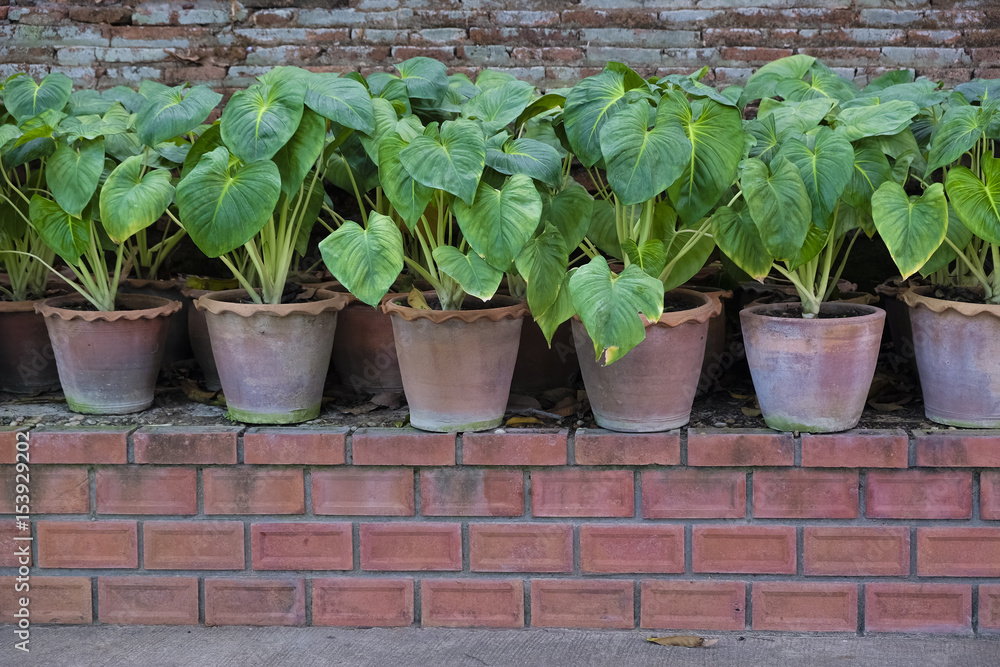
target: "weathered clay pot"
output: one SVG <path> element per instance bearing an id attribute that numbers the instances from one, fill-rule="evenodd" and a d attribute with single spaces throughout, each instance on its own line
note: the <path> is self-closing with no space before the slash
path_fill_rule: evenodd
<path id="1" fill-rule="evenodd" d="M 18 302 L 0 301 L 0 390 L 16 394 L 33 395 L 59 388 L 59 379 L 53 350 L 44 317 L 35 312 L 35 304 L 40 301 L 22 301 Z"/>
<path id="2" fill-rule="evenodd" d="M 202 372 L 206 389 L 210 391 L 217 391 L 221 389 L 221 384 L 216 366 L 206 319 L 204 312 L 193 307 L 188 309 L 187 318 L 187 326 L 188 336 L 193 354 Z M 202 296 L 215 290 L 186 287 L 181 290 L 182 295 L 191 300 L 192 303 Z"/>
<path id="3" fill-rule="evenodd" d="M 143 410 L 152 404 L 156 380 L 161 364 L 169 317 L 181 309 L 180 302 L 159 297 L 140 295 L 118 295 L 117 303 L 123 309 L 114 311 L 92 311 L 71 309 L 86 304 L 82 296 L 74 294 L 47 299 L 35 305 L 36 312 L 44 316 L 53 348 L 60 381 L 70 409 L 76 412 L 94 414 L 125 414 Z"/>
<path id="4" fill-rule="evenodd" d="M 412 426 L 424 430 L 441 432 L 485 430 L 499 426 L 502 422 L 509 394 L 523 317 L 528 314 L 528 306 L 511 297 L 497 295 L 491 300 L 488 308 L 462 311 L 418 310 L 403 304 L 405 296 L 383 300 L 382 310 L 391 316 L 398 359 Z M 424 294 L 430 304 L 437 299 L 432 291 Z M 470 306 L 478 301 L 470 297 L 466 301 Z"/>
<path id="5" fill-rule="evenodd" d="M 653 432 L 677 428 L 688 423 L 701 372 L 710 320 L 721 312 L 721 302 L 708 295 L 684 289 L 675 289 L 667 294 L 682 298 L 691 305 L 687 310 L 664 313 L 658 322 L 651 323 L 643 317 L 646 339 L 620 359 L 609 365 L 601 365 L 594 357 L 592 339 L 577 316 L 571 321 L 585 387 L 597 424 L 606 429 L 630 432 Z"/>
<path id="6" fill-rule="evenodd" d="M 685 284 L 683 288 L 708 295 L 720 303 L 720 313 L 710 318 L 706 339 L 706 348 L 699 383 L 699 391 L 704 392 L 711 388 L 732 365 L 736 358 L 731 354 L 727 354 L 726 345 L 726 331 L 725 304 L 723 300 L 729 300 L 733 292 L 716 287 Z"/>
<path id="7" fill-rule="evenodd" d="M 908 305 L 915 353 L 927 418 L 938 423 L 960 427 L 1000 428 L 1000 306 L 955 302 L 931 297 L 934 288 L 925 286 L 914 288 L 901 294 L 901 298 Z"/>
<path id="8" fill-rule="evenodd" d="M 910 289 L 911 283 L 897 276 L 887 280 L 876 287 L 875 291 L 881 298 L 881 305 L 886 312 L 886 321 L 894 351 L 915 364 L 914 356 L 913 336 L 909 308 L 902 299 L 902 293 Z"/>
<path id="9" fill-rule="evenodd" d="M 821 314 L 833 315 L 825 318 L 778 317 L 771 314 L 793 311 L 801 312 L 801 303 L 786 303 L 752 306 L 740 312 L 747 360 L 764 420 L 769 427 L 780 431 L 833 432 L 854 428 L 860 419 L 874 374 L 885 317 L 885 311 L 870 305 L 833 302 L 821 304 Z"/>
<path id="10" fill-rule="evenodd" d="M 169 318 L 167 336 L 163 356 L 163 367 L 169 367 L 178 362 L 192 358 L 193 354 L 188 333 L 187 315 L 191 308 L 192 299 L 183 296 L 184 280 L 159 280 L 127 279 L 122 281 L 119 286 L 119 292 L 123 294 L 138 294 L 161 297 L 181 302 L 182 306 L 181 310 Z"/>
<path id="11" fill-rule="evenodd" d="M 317 300 L 276 305 L 240 303 L 249 298 L 246 290 L 227 290 L 203 295 L 195 303 L 196 308 L 205 313 L 215 361 L 228 409 L 228 416 L 241 422 L 268 424 L 296 423 L 316 418 L 320 412 L 326 371 L 329 365 L 338 312 L 347 302 L 347 296 L 324 290 L 306 290 L 305 298 L 312 296 Z"/>

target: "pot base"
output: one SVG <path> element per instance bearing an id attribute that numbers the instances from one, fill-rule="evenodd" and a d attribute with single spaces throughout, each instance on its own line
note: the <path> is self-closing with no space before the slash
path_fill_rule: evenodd
<path id="1" fill-rule="evenodd" d="M 444 420 L 428 420 L 419 418 L 414 421 L 411 414 L 410 426 L 425 431 L 442 433 L 484 431 L 500 427 L 503 423 L 503 417 L 482 421 L 478 421 L 462 423 L 456 421 Z"/>
<path id="2" fill-rule="evenodd" d="M 109 415 L 119 415 L 130 414 L 140 412 L 148 408 L 152 405 L 153 401 L 138 403 L 128 403 L 119 405 L 104 403 L 97 405 L 90 405 L 73 400 L 67 397 L 66 400 L 68 408 L 74 412 L 82 414 Z"/>
<path id="3" fill-rule="evenodd" d="M 226 417 L 233 421 L 254 424 L 294 424 L 317 418 L 321 410 L 321 402 L 314 406 L 275 413 L 264 413 L 232 407 L 227 408 Z"/>
<path id="4" fill-rule="evenodd" d="M 664 419 L 656 419 L 646 418 L 642 421 L 618 420 L 599 416 L 595 413 L 595 422 L 602 428 L 619 432 L 639 433 L 668 431 L 682 427 L 690 422 L 690 412 L 678 416 Z"/>

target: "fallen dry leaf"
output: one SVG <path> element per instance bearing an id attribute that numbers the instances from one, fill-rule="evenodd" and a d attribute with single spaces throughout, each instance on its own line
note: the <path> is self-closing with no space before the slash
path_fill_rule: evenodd
<path id="1" fill-rule="evenodd" d="M 201 389 L 197 382 L 190 378 L 181 378 L 179 382 L 181 388 L 186 397 L 190 400 L 207 405 L 224 405 L 225 403 L 219 391 L 209 391 Z"/>
<path id="2" fill-rule="evenodd" d="M 506 426 L 540 425 L 544 423 L 540 419 L 533 417 L 513 417 L 507 421 Z"/>
<path id="3" fill-rule="evenodd" d="M 648 638 L 647 641 L 665 646 L 673 646 L 690 648 L 701 647 L 709 647 L 718 643 L 718 639 L 706 639 L 698 636 L 686 635 L 680 635 L 676 636 L 672 636 Z"/>
<path id="4" fill-rule="evenodd" d="M 572 396 L 568 396 L 561 400 L 548 411 L 563 417 L 568 417 L 576 413 L 576 412 L 579 407 L 579 403 Z"/>
<path id="5" fill-rule="evenodd" d="M 371 403 L 378 406 L 387 407 L 391 409 L 395 409 L 401 405 L 402 398 L 402 394 L 398 392 L 383 392 L 374 395 L 371 399 Z"/>
<path id="6" fill-rule="evenodd" d="M 745 407 L 741 407 L 741 411 L 745 416 L 752 417 L 758 417 L 762 414 L 761 410 L 757 408 Z"/>
<path id="7" fill-rule="evenodd" d="M 418 288 L 414 288 L 409 293 L 407 297 L 407 304 L 411 307 L 418 310 L 431 310 L 431 309 L 423 295 Z"/>

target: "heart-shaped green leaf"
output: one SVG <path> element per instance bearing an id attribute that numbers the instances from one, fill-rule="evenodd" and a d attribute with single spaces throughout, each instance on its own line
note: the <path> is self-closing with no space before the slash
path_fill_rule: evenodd
<path id="1" fill-rule="evenodd" d="M 305 109 L 295 134 L 278 150 L 273 159 L 278 168 L 282 178 L 282 192 L 287 196 L 291 196 L 299 190 L 308 174 L 313 168 L 323 150 L 326 133 L 326 122 L 319 114 L 309 109 Z"/>
<path id="2" fill-rule="evenodd" d="M 851 206 L 866 215 L 870 215 L 871 209 L 871 198 L 875 191 L 885 182 L 892 179 L 892 170 L 883 152 L 876 147 L 858 144 L 854 151 L 854 167 L 851 180 L 842 195 L 843 200 Z"/>
<path id="3" fill-rule="evenodd" d="M 808 193 L 812 206 L 812 222 L 823 230 L 828 229 L 827 224 L 838 200 L 852 178 L 854 166 L 854 151 L 850 142 L 827 127 L 821 127 L 816 131 L 814 148 L 810 149 L 804 142 L 796 138 L 787 138 L 779 154 L 796 167 Z"/>
<path id="4" fill-rule="evenodd" d="M 432 255 L 440 270 L 458 283 L 465 292 L 484 301 L 492 298 L 499 286 L 503 276 L 503 272 L 489 265 L 473 251 L 464 254 L 452 246 L 439 246 L 433 250 Z"/>
<path id="5" fill-rule="evenodd" d="M 789 101 L 800 101 L 825 98 L 841 102 L 853 99 L 858 95 L 858 89 L 854 84 L 831 72 L 814 72 L 808 82 L 798 78 L 783 79 L 776 84 L 774 90 L 776 94 Z"/>
<path id="6" fill-rule="evenodd" d="M 304 79 L 297 77 L 278 78 L 271 84 L 258 83 L 234 94 L 225 107 L 220 126 L 222 139 L 232 154 L 249 163 L 257 160 L 270 159 L 293 136 L 299 125 L 303 112 L 303 102 L 305 90 Z"/>
<path id="7" fill-rule="evenodd" d="M 400 78 L 406 87 L 409 97 L 426 100 L 439 100 L 444 98 L 449 88 L 447 68 L 442 62 L 431 58 L 418 56 L 399 63 L 396 67 L 400 74 Z"/>
<path id="8" fill-rule="evenodd" d="M 82 254 L 90 247 L 90 223 L 61 209 L 57 203 L 36 194 L 31 197 L 29 208 L 29 216 L 32 226 L 44 243 L 70 265 L 77 265 Z"/>
<path id="9" fill-rule="evenodd" d="M 514 79 L 497 87 L 482 91 L 463 105 L 461 113 L 463 118 L 479 121 L 487 135 L 491 134 L 514 122 L 531 101 L 535 94 L 533 85 Z"/>
<path id="10" fill-rule="evenodd" d="M 915 115 L 919 114 L 919 109 L 913 102 L 895 100 L 869 106 L 861 106 L 843 109 L 837 117 L 836 126 L 836 131 L 852 142 L 865 137 L 896 134 L 907 128 Z"/>
<path id="11" fill-rule="evenodd" d="M 642 313 L 648 320 L 657 321 L 663 313 L 664 296 L 663 285 L 659 280 L 648 275 L 635 265 L 628 266 L 619 274 L 612 273 L 603 257 L 598 256 L 575 272 L 570 281 L 570 292 L 573 304 L 594 344 L 595 358 L 599 360 L 604 353 L 606 364 L 610 364 L 623 356 L 645 339 L 645 328 L 638 314 Z"/>
<path id="12" fill-rule="evenodd" d="M 883 184 L 872 197 L 872 212 L 874 223 L 903 278 L 907 278 L 921 268 L 931 257 L 945 238 L 948 222 L 948 205 L 942 184 L 936 183 L 927 188 L 921 197 L 908 197 L 902 186 L 890 181 Z"/>
<path id="13" fill-rule="evenodd" d="M 926 173 L 929 174 L 939 168 L 955 162 L 975 145 L 985 134 L 997 113 L 994 108 L 966 106 L 955 106 L 948 109 L 943 116 L 939 130 L 930 143 Z"/>
<path id="14" fill-rule="evenodd" d="M 569 179 L 564 189 L 550 198 L 548 209 L 548 220 L 556 227 L 565 243 L 565 251 L 567 255 L 573 252 L 587 235 L 592 219 L 594 204 L 594 199 L 584 187 L 575 181 Z"/>
<path id="15" fill-rule="evenodd" d="M 808 194 L 796 167 L 783 157 L 772 162 L 771 169 L 757 158 L 751 158 L 741 163 L 742 176 L 741 181 L 750 214 L 759 231 L 761 241 L 771 256 L 777 259 L 788 259 L 794 256 L 801 248 L 811 223 L 811 204 Z"/>
<path id="16" fill-rule="evenodd" d="M 992 152 L 986 152 L 981 160 L 982 181 L 965 166 L 955 167 L 949 170 L 946 182 L 947 195 L 959 218 L 966 227 L 977 236 L 993 244 L 1000 244 L 1000 159 L 994 158 Z"/>
<path id="17" fill-rule="evenodd" d="M 416 137 L 399 154 L 404 167 L 414 180 L 428 187 L 442 190 L 453 194 L 470 206 L 477 195 L 477 189 L 485 164 L 485 140 L 482 132 L 474 122 L 462 119 L 442 123 L 439 136 L 435 137 L 425 135 Z"/>
<path id="18" fill-rule="evenodd" d="M 776 87 L 779 82 L 786 79 L 801 79 L 809 70 L 816 61 L 815 57 L 804 55 L 793 55 L 769 63 L 759 68 L 748 80 L 740 101 L 741 106 L 758 99 L 774 96 Z"/>
<path id="19" fill-rule="evenodd" d="M 79 217 L 92 198 L 97 188 L 104 165 L 105 154 L 103 141 L 99 139 L 90 140 L 82 139 L 72 144 L 60 142 L 46 164 L 46 180 L 53 196 L 63 210 L 71 215 Z"/>
<path id="20" fill-rule="evenodd" d="M 568 264 L 568 256 L 565 250 L 565 241 L 554 225 L 546 224 L 544 231 L 530 240 L 515 260 L 517 269 L 527 282 L 527 300 L 532 312 L 546 312 L 557 298 Z"/>
<path id="21" fill-rule="evenodd" d="M 29 76 L 19 76 L 8 80 L 3 89 L 3 102 L 7 109 L 15 119 L 20 124 L 47 110 L 61 111 L 69 99 L 72 91 L 72 81 L 65 73 L 53 72 L 42 79 L 38 84 Z"/>
<path id="22" fill-rule="evenodd" d="M 216 149 L 223 145 L 221 135 L 218 123 L 211 126 L 203 132 L 201 136 L 195 141 L 185 158 L 183 165 L 181 174 L 182 178 L 188 174 L 199 162 L 203 155 Z"/>
<path id="23" fill-rule="evenodd" d="M 367 133 L 373 132 L 375 128 L 375 121 L 371 95 L 365 86 L 352 78 L 340 77 L 331 73 L 313 73 L 308 76 L 304 100 L 307 106 L 324 117 L 343 126 Z"/>
<path id="24" fill-rule="evenodd" d="M 536 140 L 528 138 L 519 138 L 504 143 L 500 149 L 487 147 L 485 160 L 486 165 L 505 175 L 524 174 L 553 187 L 558 187 L 562 180 L 562 160 L 555 148 Z"/>
<path id="25" fill-rule="evenodd" d="M 542 211 L 542 200 L 531 179 L 523 174 L 509 177 L 499 191 L 485 182 L 480 183 L 473 204 L 469 206 L 460 200 L 455 201 L 453 207 L 456 219 L 464 237 L 474 251 L 495 268 L 502 271 L 507 270 L 538 226 Z"/>
<path id="26" fill-rule="evenodd" d="M 150 96 L 140 109 L 135 121 L 136 132 L 143 143 L 151 147 L 169 139 L 186 134 L 199 126 L 222 100 L 222 96 L 206 86 L 196 86 L 186 90 L 180 87 L 163 90 Z"/>
<path id="27" fill-rule="evenodd" d="M 639 266 L 646 274 L 658 278 L 665 267 L 667 262 L 666 250 L 662 241 L 655 239 L 646 240 L 640 247 L 633 239 L 628 239 L 621 245 L 631 264 Z"/>
<path id="28" fill-rule="evenodd" d="M 566 134 L 573 151 L 584 166 L 590 168 L 602 159 L 600 140 L 600 133 L 607 120 L 619 109 L 625 105 L 625 96 L 628 91 L 623 74 L 608 69 L 598 74 L 584 79 L 575 85 L 567 96 L 563 114 Z"/>
<path id="29" fill-rule="evenodd" d="M 390 102 L 381 98 L 375 98 L 371 100 L 373 116 L 373 128 L 370 132 L 358 135 L 360 140 L 370 158 L 376 165 L 380 166 L 379 156 L 380 144 L 386 137 L 396 135 L 398 120 L 397 112 Z"/>
<path id="30" fill-rule="evenodd" d="M 762 281 L 770 273 L 774 260 L 769 254 L 761 239 L 759 231 L 746 207 L 736 210 L 727 206 L 718 209 L 712 216 L 713 236 L 720 250 L 742 270 L 755 280 Z"/>
<path id="31" fill-rule="evenodd" d="M 761 101 L 757 116 L 757 120 L 773 119 L 776 132 L 779 137 L 791 132 L 805 134 L 818 126 L 836 105 L 834 100 L 823 98 L 797 102 L 785 101 L 778 101 L 767 98 Z"/>
<path id="32" fill-rule="evenodd" d="M 532 309 L 532 316 L 545 336 L 547 343 L 551 346 L 553 336 L 560 325 L 571 318 L 576 312 L 570 295 L 569 282 L 575 273 L 575 269 L 568 273 L 564 274 L 556 291 L 556 295 L 549 307 L 545 309 Z"/>
<path id="33" fill-rule="evenodd" d="M 217 257 L 242 246 L 259 232 L 272 214 L 281 194 L 281 178 L 277 167 L 271 160 L 261 160 L 237 166 L 230 165 L 230 154 L 223 146 L 203 155 L 197 166 L 177 184 L 176 195 L 180 219 L 192 240 L 209 257 Z"/>
<path id="34" fill-rule="evenodd" d="M 367 230 L 349 220 L 319 243 L 320 251 L 326 265 L 334 276 L 353 294 L 362 301 L 375 307 L 388 291 L 403 269 L 403 240 L 399 230 L 389 217 L 374 212 L 369 215 Z"/>
<path id="35" fill-rule="evenodd" d="M 617 235 L 616 216 L 614 207 L 607 201 L 601 199 L 593 201 L 592 214 L 586 237 L 592 242 L 604 253 L 618 259 L 623 259 L 624 255 Z"/>
<path id="36" fill-rule="evenodd" d="M 398 154 L 408 145 L 400 138 L 394 134 L 383 139 L 379 149 L 380 157 L 379 180 L 387 198 L 409 229 L 413 230 L 433 196 L 433 189 L 423 185 L 413 179 L 402 165 Z"/>
<path id="37" fill-rule="evenodd" d="M 120 164 L 110 174 L 102 187 L 99 200 L 102 223 L 109 237 L 116 243 L 120 244 L 140 230 L 148 227 L 161 217 L 173 199 L 174 192 L 170 172 L 165 169 L 156 169 L 143 172 L 143 156 L 133 156 Z"/>

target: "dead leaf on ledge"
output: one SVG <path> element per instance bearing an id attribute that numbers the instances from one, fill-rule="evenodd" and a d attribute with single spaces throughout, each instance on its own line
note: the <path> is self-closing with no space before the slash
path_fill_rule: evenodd
<path id="1" fill-rule="evenodd" d="M 220 391 L 211 391 L 203 390 L 196 381 L 190 378 L 181 378 L 179 382 L 181 388 L 183 392 L 188 399 L 202 404 L 211 405 L 225 405 L 225 400 Z"/>
<path id="2" fill-rule="evenodd" d="M 513 417 L 506 421 L 506 426 L 515 426 L 538 425 L 544 424 L 540 419 L 534 417 Z"/>
<path id="3" fill-rule="evenodd" d="M 741 407 L 741 411 L 745 416 L 752 417 L 760 417 L 762 413 L 760 409 L 756 408 L 746 407 Z"/>
<path id="4" fill-rule="evenodd" d="M 684 635 L 672 636 L 648 638 L 647 641 L 665 646 L 673 646 L 691 648 L 702 647 L 706 648 L 715 645 L 720 640 L 716 639 L 707 639 L 698 636 Z"/>
<path id="5" fill-rule="evenodd" d="M 371 403 L 377 406 L 386 407 L 392 409 L 398 408 L 401 404 L 403 395 L 398 392 L 382 392 L 374 395 L 371 399 Z"/>
<path id="6" fill-rule="evenodd" d="M 371 402 L 367 402 L 359 405 L 350 407 L 336 406 L 337 410 L 344 414 L 357 415 L 366 414 L 375 410 L 380 407 Z"/>

